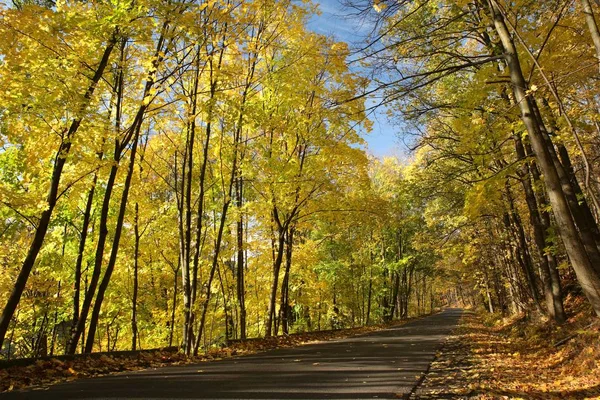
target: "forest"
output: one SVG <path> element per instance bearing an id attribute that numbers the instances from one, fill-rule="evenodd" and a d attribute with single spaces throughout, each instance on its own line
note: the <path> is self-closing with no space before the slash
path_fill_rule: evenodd
<path id="1" fill-rule="evenodd" d="M 306 24 L 319 11 L 317 2 L 284 0 L 16 0 L 0 8 L 0 358 L 16 358 L 178 346 L 185 355 L 195 355 L 233 340 L 372 325 L 428 314 L 443 306 L 479 307 L 494 315 L 535 315 L 559 327 L 570 318 L 565 301 L 580 298 L 588 315 L 600 316 L 600 32 L 597 19 L 600 5 L 592 0 L 386 0 L 352 1 L 345 6 L 372 28 L 362 44 L 349 44 L 311 31 Z M 374 111 L 383 108 L 410 146 L 407 158 L 371 156 L 364 145 Z"/>

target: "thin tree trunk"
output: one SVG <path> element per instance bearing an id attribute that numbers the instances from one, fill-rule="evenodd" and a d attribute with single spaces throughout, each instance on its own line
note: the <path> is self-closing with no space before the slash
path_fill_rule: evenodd
<path id="1" fill-rule="evenodd" d="M 75 268 L 74 284 L 73 307 L 73 311 L 72 324 L 70 336 L 72 336 L 76 328 L 79 317 L 82 267 L 83 259 L 87 237 L 89 226 L 91 213 L 97 180 L 97 173 L 95 173 L 92 182 L 88 195 L 84 212 L 77 257 Z"/>
<path id="2" fill-rule="evenodd" d="M 140 242 L 139 219 L 139 205 L 136 201 L 135 205 L 134 226 L 134 234 L 135 238 L 134 251 L 133 280 L 132 307 L 131 321 L 132 335 L 131 349 L 135 352 L 137 345 L 138 332 L 137 317 L 138 286 L 139 248 Z"/>
<path id="3" fill-rule="evenodd" d="M 171 317 L 169 337 L 169 347 L 173 346 L 173 340 L 175 321 L 176 309 L 177 299 L 178 283 L 178 279 L 179 271 L 181 267 L 180 258 L 178 258 L 178 263 L 177 267 L 174 271 L 174 280 L 173 291 Z"/>
<path id="4" fill-rule="evenodd" d="M 534 271 L 527 241 L 521 220 L 515 207 L 514 202 L 508 181 L 506 183 L 506 191 L 509 207 L 509 214 L 507 214 L 508 222 L 506 227 L 514 233 L 517 246 L 516 247 L 516 255 L 522 268 L 530 290 L 532 299 L 534 300 L 534 305 L 539 312 L 542 312 L 542 309 L 539 296 L 536 276 Z"/>
<path id="5" fill-rule="evenodd" d="M 100 278 L 106 240 L 108 235 L 108 229 L 107 225 L 110 202 L 118 168 L 116 161 L 111 168 L 105 191 L 100 215 L 99 230 L 95 256 L 94 265 L 91 278 L 86 290 L 84 299 L 76 326 L 70 338 L 68 347 L 67 354 L 75 354 L 79 340 L 84 331 L 88 314 L 91 307 L 96 288 Z M 116 139 L 115 148 L 114 159 L 118 159 L 119 149 L 119 143 Z"/>
<path id="6" fill-rule="evenodd" d="M 225 339 L 227 343 L 231 337 L 229 326 L 229 318 L 230 316 L 229 311 L 229 307 L 227 299 L 227 293 L 225 289 L 225 285 L 223 281 L 223 276 L 221 273 L 221 269 L 218 263 L 216 268 L 222 295 L 223 297 L 224 324 L 225 332 Z"/>
<path id="7" fill-rule="evenodd" d="M 216 95 L 218 82 L 218 72 L 220 69 L 223 61 L 224 47 L 219 52 L 216 67 L 213 63 L 212 56 L 209 60 L 209 69 L 210 93 L 206 124 L 205 139 L 203 146 L 203 158 L 200 170 L 199 183 L 199 192 L 198 205 L 196 217 L 196 232 L 195 249 L 193 262 L 192 281 L 190 288 L 190 292 L 189 307 L 185 309 L 187 313 L 185 325 L 186 325 L 184 336 L 184 351 L 188 356 L 193 350 L 193 317 L 192 308 L 195 303 L 197 295 L 197 286 L 202 237 L 202 220 L 204 212 L 205 185 L 206 173 L 209 155 L 209 146 L 212 132 L 214 101 Z M 195 91 L 197 92 L 197 86 L 199 81 L 198 75 L 195 84 Z M 196 92 L 194 102 L 194 107 L 197 101 L 197 94 Z M 199 343 L 200 338 L 196 338 L 196 342 Z M 192 127 L 195 129 L 195 120 Z"/>
<path id="8" fill-rule="evenodd" d="M 240 339 L 246 339 L 246 318 L 245 295 L 245 274 L 244 251 L 244 215 L 242 211 L 243 201 L 243 178 L 240 169 L 236 186 L 236 193 L 237 207 L 239 211 L 239 218 L 237 222 L 237 261 L 236 265 L 237 279 L 237 295 L 239 311 Z"/>
<path id="9" fill-rule="evenodd" d="M 196 56 L 195 74 L 192 85 L 190 102 L 191 106 L 188 112 L 188 120 L 186 128 L 186 146 L 182 165 L 183 169 L 182 176 L 182 205 L 184 213 L 182 217 L 183 229 L 183 241 L 181 245 L 181 249 L 182 265 L 187 279 L 184 285 L 187 295 L 185 311 L 188 315 L 185 316 L 184 339 L 184 350 L 188 355 L 192 345 L 194 314 L 194 307 L 197 282 L 197 263 L 195 258 L 192 262 L 192 190 L 194 159 L 194 151 L 196 128 L 197 98 L 200 73 L 200 48 L 198 48 Z M 190 267 L 194 261 L 193 271 L 190 277 Z M 201 217 L 197 217 L 197 222 L 201 224 Z M 196 228 L 198 232 L 201 230 L 201 225 Z M 198 203 L 203 204 L 203 199 L 200 199 Z M 199 247 L 197 247 L 196 253 L 199 253 Z M 203 179 L 200 184 L 203 185 Z"/>
<path id="10" fill-rule="evenodd" d="M 22 294 L 41 248 L 48 229 L 49 223 L 59 195 L 59 186 L 67 156 L 71 149 L 72 140 L 82 122 L 82 117 L 77 117 L 71 123 L 62 141 L 56 154 L 48 193 L 46 198 L 47 208 L 42 212 L 32 241 L 12 291 L 0 317 L 0 349 L 2 347 L 10 322 L 16 310 Z M 82 115 L 90 101 L 109 61 L 110 56 L 117 42 L 118 30 L 117 28 L 105 47 L 102 57 L 87 89 L 83 97 L 84 102 L 78 115 Z"/>
<path id="11" fill-rule="evenodd" d="M 76 325 L 70 337 L 67 350 L 67 354 L 75 354 L 79 340 L 84 331 L 87 318 L 95 293 L 100 277 L 104 254 L 106 240 L 108 235 L 108 219 L 110 206 L 110 202 L 118 170 L 118 166 L 121 156 L 121 144 L 118 138 L 115 141 L 115 146 L 113 154 L 113 163 L 111 167 L 106 185 L 100 216 L 98 237 L 91 279 L 86 290 L 84 299 Z M 121 124 L 123 91 L 123 74 L 122 65 L 124 61 L 126 40 L 121 38 L 120 51 L 120 66 L 115 81 L 116 92 L 115 119 L 115 131 L 119 134 Z"/>
<path id="12" fill-rule="evenodd" d="M 210 273 L 206 286 L 206 295 L 203 304 L 200 322 L 195 340 L 193 354 L 197 355 L 201 339 L 205 324 L 207 311 L 209 306 L 211 294 L 211 288 L 218 262 L 222 240 L 223 232 L 226 220 L 227 211 L 231 200 L 225 200 L 223 207 L 218 231 L 217 235 Z M 229 195 L 225 198 L 228 199 L 231 197 L 231 189 L 232 183 L 230 186 Z"/>
<path id="13" fill-rule="evenodd" d="M 367 304 L 366 321 L 366 325 L 370 324 L 371 305 L 372 299 L 372 265 L 370 265 L 369 272 L 369 280 L 368 291 Z"/>
<path id="14" fill-rule="evenodd" d="M 142 111 L 138 112 L 137 121 L 132 127 L 134 134 L 128 169 L 121 200 L 121 202 L 114 235 L 112 248 L 109 260 L 103 277 L 98 289 L 88 329 L 85 350 L 86 353 L 91 353 L 93 348 L 93 344 L 102 304 L 107 289 L 116 263 L 124 219 L 126 211 L 128 198 L 133 172 L 135 165 L 135 160 L 142 121 L 142 116 L 145 110 L 145 106 Z"/>
<path id="15" fill-rule="evenodd" d="M 54 318 L 51 341 L 50 352 L 50 356 L 54 355 L 54 351 L 56 340 L 57 333 L 58 317 L 58 303 L 55 307 Z M 56 296 L 58 301 L 60 299 L 61 291 L 61 282 L 59 279 L 58 284 L 57 291 L 57 295 Z M 64 246 L 63 248 L 63 257 L 64 255 Z"/>
<path id="16" fill-rule="evenodd" d="M 239 147 L 242 130 L 242 125 L 244 113 L 244 108 L 250 83 L 253 75 L 250 75 L 250 79 L 246 81 L 246 86 L 243 93 L 240 111 L 236 128 L 234 135 L 233 142 L 234 149 L 233 156 L 231 173 L 228 184 L 227 190 L 223 192 L 224 199 L 218 231 L 216 239 L 211 268 L 207 285 L 207 291 L 202 310 L 200 323 L 199 323 L 197 335 L 195 339 L 193 355 L 197 355 L 201 339 L 205 324 L 206 316 L 209 305 L 211 294 L 211 287 L 215 271 L 218 265 L 219 258 L 224 228 L 226 224 L 226 220 L 228 211 L 231 201 L 235 179 L 237 172 Z"/>

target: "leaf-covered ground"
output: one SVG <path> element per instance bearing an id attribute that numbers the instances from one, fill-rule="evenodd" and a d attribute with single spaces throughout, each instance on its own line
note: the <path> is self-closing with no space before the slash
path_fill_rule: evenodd
<path id="1" fill-rule="evenodd" d="M 117 356 L 103 355 L 97 358 L 88 357 L 69 360 L 60 360 L 56 359 L 40 360 L 28 366 L 16 366 L 0 370 L 0 392 L 9 391 L 31 387 L 44 387 L 56 383 L 74 380 L 79 378 L 99 376 L 125 371 L 131 371 L 162 367 L 169 365 L 178 365 L 215 360 L 273 349 L 297 346 L 304 344 L 336 339 L 357 335 L 381 329 L 387 325 L 375 325 L 371 326 L 333 331 L 326 331 L 306 333 L 236 342 L 227 347 L 211 349 L 208 353 L 195 357 L 187 357 L 181 353 L 168 351 L 143 352 L 129 356 Z M 400 324 L 396 321 L 393 325 Z"/>
<path id="2" fill-rule="evenodd" d="M 580 303 L 581 299 L 572 301 L 579 310 L 563 327 L 557 327 L 545 322 L 534 322 L 523 317 L 510 320 L 483 320 L 470 312 L 464 317 L 460 327 L 439 352 L 429 371 L 410 399 L 600 399 L 600 322 Z M 557 346 L 564 338 L 571 338 Z"/>

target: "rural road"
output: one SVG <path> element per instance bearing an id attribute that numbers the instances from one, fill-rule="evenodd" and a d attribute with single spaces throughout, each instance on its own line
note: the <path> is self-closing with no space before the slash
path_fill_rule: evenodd
<path id="1" fill-rule="evenodd" d="M 253 355 L 191 365 L 166 367 L 157 369 L 81 380 L 54 386 L 42 391 L 14 392 L 0 395 L 0 399 L 192 399 L 389 399 L 406 398 L 418 383 L 421 374 L 426 372 L 435 355 L 436 351 L 457 324 L 462 313 L 461 309 L 448 309 L 440 313 L 391 328 L 361 336 L 285 349 L 280 349 Z"/>

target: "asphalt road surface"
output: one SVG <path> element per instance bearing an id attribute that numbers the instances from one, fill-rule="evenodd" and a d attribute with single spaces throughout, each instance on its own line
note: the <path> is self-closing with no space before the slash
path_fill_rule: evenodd
<path id="1" fill-rule="evenodd" d="M 291 348 L 274 350 L 253 355 L 183 366 L 173 366 L 144 371 L 123 373 L 104 377 L 85 379 L 53 386 L 46 390 L 15 392 L 0 395 L 0 399 L 192 399 L 389 399 L 406 398 L 419 382 L 421 375 L 426 372 L 441 344 L 457 324 L 462 311 L 458 309 L 448 309 L 440 313 L 399 326 L 360 336 Z"/>

